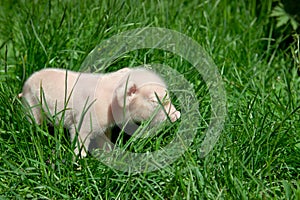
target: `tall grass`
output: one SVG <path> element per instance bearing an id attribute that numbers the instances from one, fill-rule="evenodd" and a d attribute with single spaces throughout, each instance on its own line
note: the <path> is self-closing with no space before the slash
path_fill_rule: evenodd
<path id="1" fill-rule="evenodd" d="M 280 43 L 286 36 L 274 37 L 275 23 L 269 16 L 272 8 L 272 0 L 262 2 L 229 0 L 217 1 L 123 1 L 119 0 L 105 1 L 3 1 L 0 6 L 0 197 L 6 199 L 16 198 L 59 199 L 65 198 L 98 199 L 264 199 L 300 199 L 300 85 L 297 70 L 299 63 L 294 55 L 299 55 L 299 46 L 292 42 L 287 49 L 280 48 Z M 201 159 L 198 145 L 201 141 L 204 128 L 200 126 L 193 144 L 186 153 L 169 166 L 155 172 L 135 174 L 118 171 L 108 167 L 90 156 L 80 160 L 75 165 L 72 156 L 72 151 L 67 132 L 60 126 L 52 128 L 45 125 L 39 126 L 30 124 L 24 114 L 18 95 L 26 78 L 36 71 L 43 68 L 60 68 L 79 70 L 82 62 L 89 52 L 103 40 L 123 31 L 149 26 L 162 27 L 179 31 L 194 39 L 206 50 L 216 63 L 224 81 L 227 94 L 228 114 L 225 127 L 217 144 L 209 155 Z M 199 110 L 205 121 L 209 121 L 210 103 L 205 84 L 190 66 L 175 56 L 169 56 L 159 51 L 154 51 L 146 56 L 143 50 L 126 55 L 108 71 L 122 67 L 142 64 L 146 61 L 161 61 L 179 71 L 193 84 L 200 106 Z"/>

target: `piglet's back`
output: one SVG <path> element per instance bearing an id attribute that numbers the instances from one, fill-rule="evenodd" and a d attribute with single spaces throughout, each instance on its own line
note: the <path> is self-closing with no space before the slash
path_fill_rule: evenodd
<path id="1" fill-rule="evenodd" d="M 44 94 L 48 96 L 60 96 L 65 93 L 65 86 L 68 85 L 68 87 L 71 85 L 74 85 L 79 74 L 74 72 L 68 71 L 66 74 L 66 70 L 60 69 L 43 69 L 31 75 L 25 83 L 23 88 L 22 95 L 23 96 L 29 93 L 34 96 L 38 95 L 39 96 L 41 92 L 40 89 L 42 88 Z M 67 88 L 69 94 L 72 88 L 68 88 Z"/>

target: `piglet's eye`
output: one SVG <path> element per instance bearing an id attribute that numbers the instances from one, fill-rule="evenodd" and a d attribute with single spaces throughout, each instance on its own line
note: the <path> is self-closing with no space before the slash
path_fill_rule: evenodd
<path id="1" fill-rule="evenodd" d="M 168 105 L 170 102 L 170 100 L 165 100 L 161 103 L 165 106 Z"/>
<path id="2" fill-rule="evenodd" d="M 158 104 L 161 103 L 161 105 L 166 106 L 170 103 L 170 100 L 169 99 L 157 100 L 156 98 L 154 99 L 150 99 L 150 102 L 154 104 Z"/>

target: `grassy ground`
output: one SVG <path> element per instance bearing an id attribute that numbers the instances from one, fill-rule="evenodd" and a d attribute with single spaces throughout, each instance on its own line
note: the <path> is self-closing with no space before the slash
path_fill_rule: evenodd
<path id="1" fill-rule="evenodd" d="M 296 72 L 299 67 L 299 39 L 281 49 L 281 42 L 286 36 L 274 26 L 273 20 L 269 16 L 273 4 L 268 0 L 258 4 L 235 0 L 211 1 L 128 1 L 102 1 L 27 1 L 2 1 L 0 8 L 0 169 L 0 198 L 15 199 L 31 198 L 46 199 L 78 198 L 85 199 L 248 199 L 300 199 L 300 79 Z M 46 126 L 33 126 L 26 120 L 17 96 L 26 78 L 39 69 L 52 67 L 79 70 L 81 64 L 88 53 L 103 40 L 123 31 L 146 26 L 163 27 L 179 31 L 197 41 L 210 55 L 218 67 L 224 81 L 227 94 L 228 114 L 222 134 L 217 144 L 208 156 L 201 158 L 197 144 L 202 137 L 203 129 L 199 129 L 195 144 L 181 157 L 168 167 L 154 172 L 135 174 L 118 171 L 101 164 L 90 156 L 79 161 L 80 169 L 72 162 L 72 152 L 67 134 L 60 126 L 51 130 Z M 194 70 L 177 66 L 173 67 L 183 74 L 193 84 L 201 106 L 200 113 L 209 112 L 209 102 L 202 101 L 204 93 L 200 88 L 205 85 L 200 77 L 195 75 Z M 130 55 L 118 65 L 141 64 L 144 60 L 143 50 L 136 55 Z M 161 60 L 165 58 L 159 51 L 155 52 L 147 60 Z M 178 59 L 171 56 L 167 64 L 178 63 Z"/>

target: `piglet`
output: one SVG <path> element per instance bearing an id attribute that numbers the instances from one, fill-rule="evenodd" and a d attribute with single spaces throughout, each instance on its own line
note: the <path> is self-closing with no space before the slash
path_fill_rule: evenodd
<path id="1" fill-rule="evenodd" d="M 116 124 L 121 125 L 127 123 L 140 122 L 152 118 L 151 124 L 154 125 L 163 121 L 168 118 L 173 122 L 180 118 L 180 114 L 171 102 L 168 94 L 166 85 L 161 77 L 149 70 L 142 68 L 124 68 L 117 71 L 105 74 L 94 73 L 83 73 L 60 69 L 44 69 L 31 75 L 25 83 L 22 92 L 18 95 L 20 96 L 31 117 L 29 117 L 32 123 L 41 124 L 43 120 L 49 118 L 51 123 L 58 123 L 62 120 L 64 127 L 68 129 L 72 140 L 77 139 L 74 152 L 82 157 L 85 157 L 91 141 L 95 137 L 100 138 L 99 146 L 110 149 L 104 144 L 111 144 L 109 139 L 105 134 L 106 130 Z"/>

